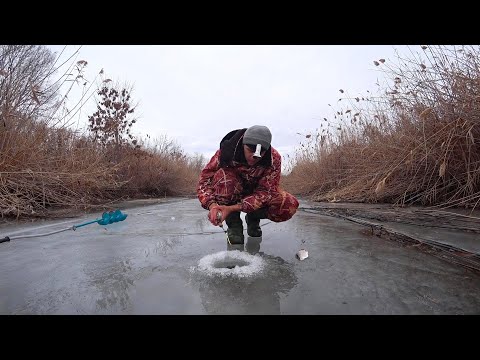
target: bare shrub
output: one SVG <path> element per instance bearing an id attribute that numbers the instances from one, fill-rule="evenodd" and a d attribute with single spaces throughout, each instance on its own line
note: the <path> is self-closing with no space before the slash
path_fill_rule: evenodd
<path id="1" fill-rule="evenodd" d="M 93 134 L 93 139 L 104 146 L 112 144 L 116 145 L 127 144 L 137 145 L 137 141 L 131 133 L 131 127 L 136 123 L 137 119 L 132 116 L 137 106 L 131 99 L 131 94 L 133 90 L 133 86 L 127 84 L 123 85 L 109 85 L 109 83 L 104 82 L 102 86 L 96 93 L 102 98 L 97 101 L 97 109 L 92 115 L 88 117 L 88 128 Z"/>

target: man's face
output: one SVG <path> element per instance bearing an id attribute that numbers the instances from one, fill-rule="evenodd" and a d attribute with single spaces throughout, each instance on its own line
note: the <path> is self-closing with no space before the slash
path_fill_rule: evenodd
<path id="1" fill-rule="evenodd" d="M 261 153 L 261 157 L 255 157 L 253 156 L 255 152 L 256 146 L 252 145 L 248 145 L 244 144 L 243 146 L 244 148 L 244 152 L 245 158 L 249 166 L 252 166 L 259 162 L 266 152 L 266 151 L 262 146 Z"/>

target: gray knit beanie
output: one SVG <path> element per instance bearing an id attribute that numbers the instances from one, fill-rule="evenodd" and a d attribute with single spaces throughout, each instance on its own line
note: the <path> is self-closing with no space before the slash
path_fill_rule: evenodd
<path id="1" fill-rule="evenodd" d="M 255 125 L 250 127 L 245 131 L 243 139 L 243 144 L 255 145 L 260 144 L 265 149 L 269 149 L 271 143 L 272 135 L 270 131 L 266 126 Z"/>

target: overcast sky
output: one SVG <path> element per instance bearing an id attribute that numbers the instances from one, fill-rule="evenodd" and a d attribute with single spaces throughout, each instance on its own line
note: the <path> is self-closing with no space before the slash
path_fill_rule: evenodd
<path id="1" fill-rule="evenodd" d="M 275 45 L 197 46 L 153 45 L 149 46 L 131 45 L 83 45 L 76 59 L 88 61 L 86 79 L 92 81 L 102 68 L 106 76 L 114 81 L 127 82 L 134 86 L 132 97 L 140 103 L 135 114 L 139 119 L 132 129 L 141 137 L 148 135 L 153 138 L 165 135 L 174 140 L 189 154 L 202 153 L 209 159 L 218 148 L 221 139 L 229 130 L 263 124 L 270 128 L 273 136 L 272 145 L 281 153 L 286 163 L 288 155 L 292 157 L 302 138 L 298 133 L 304 134 L 315 131 L 323 117 L 331 117 L 332 111 L 328 104 L 336 105 L 340 95 L 339 89 L 348 90 L 350 95 L 366 95 L 366 90 L 375 91 L 377 78 L 383 77 L 372 61 L 382 58 L 395 62 L 395 50 L 407 51 L 405 46 L 367 45 L 338 46 L 316 45 Z M 68 45 L 59 60 L 65 60 L 77 50 L 80 46 Z M 47 46 L 59 54 L 65 47 L 61 45 Z M 87 114 L 86 110 L 81 118 L 86 122 Z"/>

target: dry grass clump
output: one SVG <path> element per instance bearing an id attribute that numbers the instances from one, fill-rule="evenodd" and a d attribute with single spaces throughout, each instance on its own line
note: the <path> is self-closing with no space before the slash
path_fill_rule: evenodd
<path id="1" fill-rule="evenodd" d="M 114 198 L 114 190 L 121 185 L 116 179 L 115 173 L 116 168 L 105 162 L 103 150 L 87 140 L 66 129 L 53 129 L 38 123 L 31 119 L 20 118 L 15 121 L 9 118 L 12 130 L 0 129 L 0 210 L 1 216 L 44 216 L 48 208 L 61 206 L 74 207 L 85 207 L 99 203 L 99 199 Z"/>
<path id="2" fill-rule="evenodd" d="M 187 155 L 178 144 L 164 136 L 157 139 L 151 145 L 149 142 L 143 141 L 141 149 L 125 148 L 121 150 L 121 161 L 119 164 L 118 176 L 126 181 L 122 188 L 122 193 L 131 197 L 156 196 L 179 196 L 194 195 L 196 192 L 196 186 L 201 169 L 205 163 L 205 159 L 201 155 L 191 156 Z"/>
<path id="3" fill-rule="evenodd" d="M 194 195 L 198 176 L 204 163 L 204 158 L 186 156 L 179 146 L 166 139 L 161 139 L 157 148 L 137 148 L 126 145 L 120 147 L 110 146 L 101 146 L 90 139 L 65 128 L 57 129 L 40 124 L 34 120 L 18 119 L 23 123 L 15 124 L 10 120 L 13 130 L 6 130 L 0 127 L 0 216 L 48 216 L 48 209 L 61 207 L 65 208 L 86 209 L 117 199 L 183 195 Z"/>

